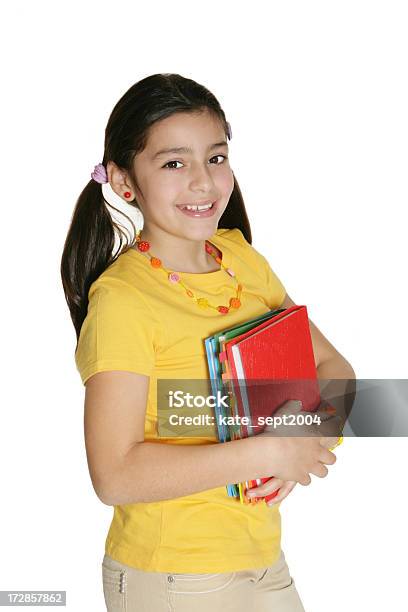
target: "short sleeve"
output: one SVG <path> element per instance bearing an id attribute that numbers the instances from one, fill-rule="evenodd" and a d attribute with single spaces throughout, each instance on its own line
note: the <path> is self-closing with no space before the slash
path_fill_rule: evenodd
<path id="1" fill-rule="evenodd" d="M 270 308 L 277 308 L 281 306 L 284 300 L 286 295 L 286 291 L 285 287 L 281 281 L 271 267 L 266 258 L 262 255 L 260 255 L 263 261 L 264 268 L 264 272 L 266 276 L 267 295 L 269 302 L 268 304 Z"/>
<path id="2" fill-rule="evenodd" d="M 92 375 L 98 372 L 112 370 L 126 370 L 150 376 L 155 366 L 155 339 L 157 335 L 156 322 L 150 308 L 138 291 L 125 283 L 109 279 L 103 282 L 95 281 L 91 286 L 88 296 L 89 301 L 87 314 L 82 325 L 75 354 L 75 362 L 83 383 Z"/>

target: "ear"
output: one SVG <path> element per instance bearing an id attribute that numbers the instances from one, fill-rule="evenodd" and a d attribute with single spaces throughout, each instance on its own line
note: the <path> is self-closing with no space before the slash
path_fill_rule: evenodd
<path id="1" fill-rule="evenodd" d="M 107 164 L 106 168 L 109 182 L 112 189 L 117 195 L 123 199 L 128 203 L 131 198 L 125 198 L 124 195 L 125 192 L 129 192 L 134 195 L 133 188 L 129 181 L 127 173 L 116 165 L 111 159 Z"/>

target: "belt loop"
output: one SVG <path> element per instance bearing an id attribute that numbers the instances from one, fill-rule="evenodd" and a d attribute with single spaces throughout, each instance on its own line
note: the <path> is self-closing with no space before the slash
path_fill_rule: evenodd
<path id="1" fill-rule="evenodd" d="M 121 593 L 125 593 L 126 577 L 125 571 L 121 571 L 120 573 L 119 588 L 119 592 Z"/>

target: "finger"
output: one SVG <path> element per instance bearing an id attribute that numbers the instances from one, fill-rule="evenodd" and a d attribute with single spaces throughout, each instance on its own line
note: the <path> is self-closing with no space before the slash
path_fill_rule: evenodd
<path id="1" fill-rule="evenodd" d="M 299 437 L 315 435 L 318 436 L 335 436 L 339 437 L 342 433 L 343 427 L 343 419 L 339 416 L 334 417 L 323 413 L 313 415 L 318 421 L 311 423 L 292 423 L 288 430 L 288 426 L 278 422 L 265 426 L 262 432 L 276 437 L 280 436 L 284 437 L 288 435 L 292 437 L 295 436 Z M 275 419 L 276 415 L 274 412 L 273 416 Z M 278 420 L 281 415 L 277 415 Z M 291 414 L 295 414 L 290 410 Z M 285 413 L 281 413 L 283 417 Z"/>
<path id="2" fill-rule="evenodd" d="M 317 477 L 322 478 L 326 477 L 328 474 L 328 469 L 324 464 L 319 462 L 319 464 L 313 469 L 312 469 L 310 473 L 312 473 L 317 476 Z"/>
<path id="3" fill-rule="evenodd" d="M 339 437 L 335 436 L 325 436 L 320 439 L 320 444 L 326 448 L 326 449 L 330 450 L 337 445 L 338 441 L 339 441 Z"/>
<path id="4" fill-rule="evenodd" d="M 250 498 L 264 496 L 268 495 L 272 493 L 281 487 L 284 481 L 280 479 L 272 477 L 265 483 L 256 487 L 253 487 L 247 491 L 247 496 Z"/>
<path id="5" fill-rule="evenodd" d="M 260 485 L 256 487 L 252 487 L 252 488 L 248 490 L 247 495 L 250 497 L 258 497 L 268 495 L 276 491 L 285 482 L 282 480 L 277 478 L 271 477 L 267 482 Z"/>
<path id="6" fill-rule="evenodd" d="M 336 462 L 337 458 L 335 454 L 329 450 L 323 447 L 321 452 L 320 455 L 319 461 L 324 464 L 331 465 L 332 465 Z"/>
<path id="7" fill-rule="evenodd" d="M 299 484 L 300 484 L 303 486 L 307 486 L 311 484 L 311 478 L 309 474 L 306 474 L 305 476 L 298 480 Z"/>
<path id="8" fill-rule="evenodd" d="M 344 438 L 343 435 L 340 435 L 337 440 L 335 444 L 334 445 L 329 447 L 328 450 L 333 451 L 333 449 L 340 445 L 343 441 Z"/>
<path id="9" fill-rule="evenodd" d="M 267 506 L 272 506 L 277 503 L 279 503 L 285 499 L 294 488 L 297 484 L 296 481 L 286 481 L 282 486 L 279 491 L 279 492 L 274 499 L 267 502 Z"/>

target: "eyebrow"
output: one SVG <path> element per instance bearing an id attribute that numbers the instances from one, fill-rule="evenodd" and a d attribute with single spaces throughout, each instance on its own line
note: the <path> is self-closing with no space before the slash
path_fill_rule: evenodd
<path id="1" fill-rule="evenodd" d="M 154 160 L 170 153 L 193 153 L 192 149 L 188 147 L 175 147 L 171 148 L 162 149 L 153 155 L 152 160 Z M 222 142 L 215 143 L 209 146 L 208 149 L 210 151 L 216 148 L 223 146 L 228 146 L 228 143 L 225 141 L 220 141 Z"/>

